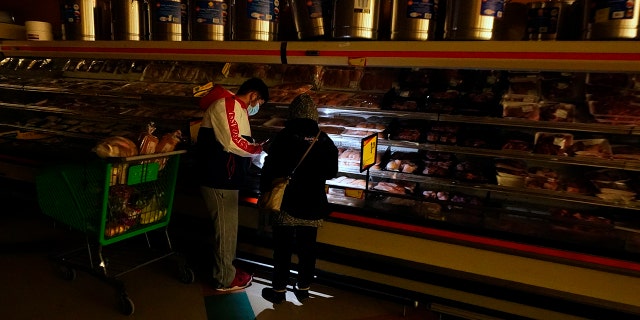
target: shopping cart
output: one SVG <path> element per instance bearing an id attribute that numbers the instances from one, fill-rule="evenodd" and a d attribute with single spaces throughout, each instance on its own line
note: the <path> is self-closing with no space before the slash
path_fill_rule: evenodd
<path id="1" fill-rule="evenodd" d="M 124 274 L 161 259 L 174 255 L 167 229 L 170 220 L 180 156 L 184 151 L 171 152 L 122 158 L 102 159 L 86 163 L 53 166 L 45 169 L 36 177 L 36 185 L 39 203 L 43 212 L 58 221 L 86 235 L 86 245 L 54 257 L 64 278 L 70 280 L 76 278 L 76 268 L 82 269 L 114 286 L 118 292 L 118 304 L 122 314 L 131 315 L 134 311 L 134 303 L 127 295 L 123 282 L 118 278 Z M 180 259 L 178 266 L 178 278 L 185 283 L 194 283 L 194 272 Z"/>

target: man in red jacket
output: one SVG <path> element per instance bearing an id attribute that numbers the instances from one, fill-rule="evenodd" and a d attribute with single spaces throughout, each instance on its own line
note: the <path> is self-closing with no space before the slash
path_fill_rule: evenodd
<path id="1" fill-rule="evenodd" d="M 213 224 L 214 257 L 212 274 L 214 287 L 220 291 L 229 291 L 243 289 L 251 284 L 252 276 L 232 265 L 236 254 L 238 223 L 238 210 L 239 190 L 253 157 L 258 156 L 262 151 L 262 145 L 253 141 L 250 128 L 249 117 L 257 113 L 259 106 L 267 101 L 269 97 L 268 87 L 261 79 L 253 78 L 244 82 L 235 94 L 217 85 L 199 101 L 202 109 L 206 108 L 198 134 L 196 145 L 196 159 L 198 174 L 202 194 Z"/>

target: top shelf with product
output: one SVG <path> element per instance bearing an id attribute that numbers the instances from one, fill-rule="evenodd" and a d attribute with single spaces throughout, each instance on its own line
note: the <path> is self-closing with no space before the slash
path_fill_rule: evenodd
<path id="1" fill-rule="evenodd" d="M 563 41 L 545 42 L 523 41 L 429 41 L 425 42 L 405 41 L 326 41 L 310 42 L 302 41 L 280 42 L 242 41 L 211 42 L 131 41 L 1 41 L 0 52 L 5 57 L 50 57 L 83 58 L 90 56 L 94 58 L 118 59 L 165 60 L 169 54 L 174 61 L 197 61 L 313 65 L 363 67 L 415 67 L 473 69 L 489 69 L 594 72 L 640 72 L 640 43 L 633 41 Z"/>

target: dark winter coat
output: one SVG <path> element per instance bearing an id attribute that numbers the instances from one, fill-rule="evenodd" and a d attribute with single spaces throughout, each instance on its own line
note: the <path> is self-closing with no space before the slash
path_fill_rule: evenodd
<path id="1" fill-rule="evenodd" d="M 296 218 L 317 220 L 324 218 L 330 213 L 325 188 L 326 180 L 334 178 L 338 171 L 338 150 L 333 142 L 326 133 L 321 132 L 320 136 L 302 163 L 296 170 L 285 192 L 281 209 Z M 265 160 L 261 175 L 261 192 L 267 191 L 274 178 L 284 177 L 290 174 L 309 146 L 319 129 L 316 121 L 308 119 L 292 119 L 285 122 L 285 128 L 276 135 L 267 151 L 268 155 Z"/>

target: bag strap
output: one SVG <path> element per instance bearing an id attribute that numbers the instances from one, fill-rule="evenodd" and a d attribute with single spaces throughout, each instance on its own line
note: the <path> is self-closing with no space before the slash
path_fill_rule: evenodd
<path id="1" fill-rule="evenodd" d="M 290 175 L 289 176 L 289 177 L 293 176 L 294 173 L 299 166 L 303 161 L 315 143 L 318 139 L 320 134 L 321 134 L 321 130 L 319 130 L 317 134 L 314 138 L 312 142 L 308 148 L 299 161 L 295 168 L 292 170 Z"/>

